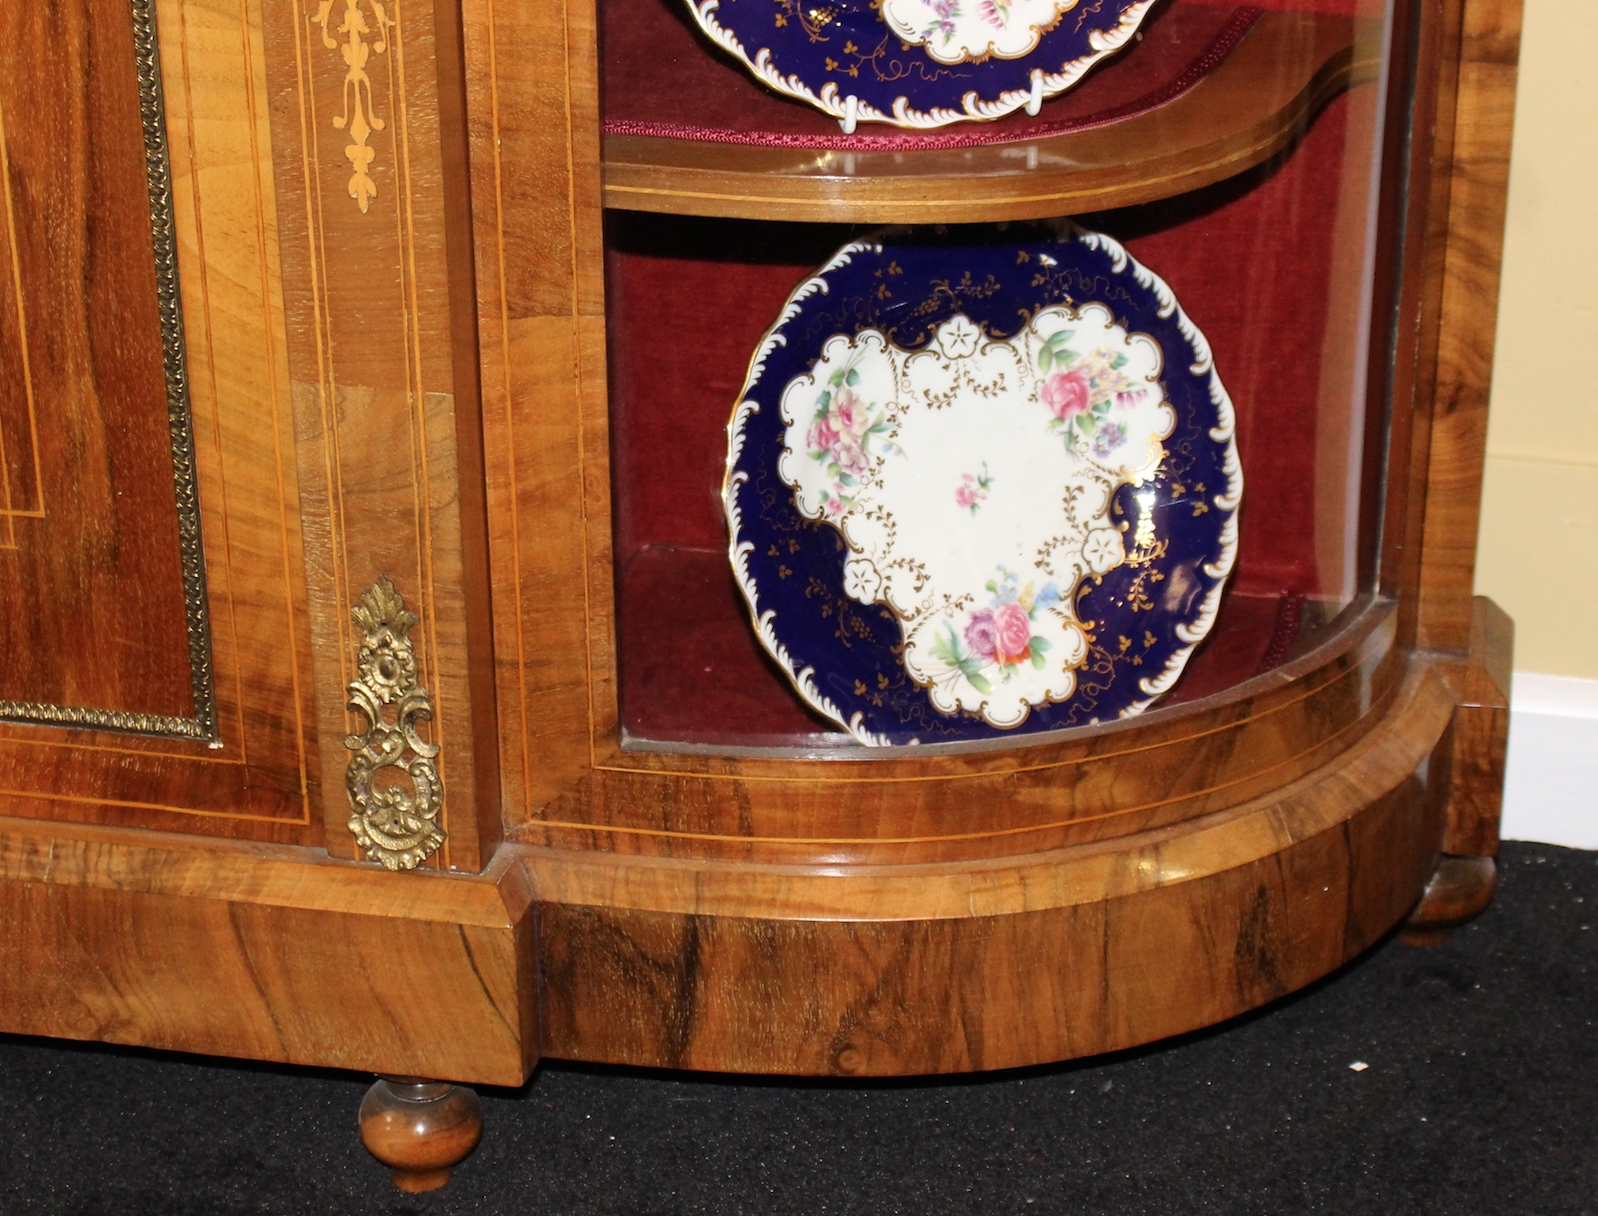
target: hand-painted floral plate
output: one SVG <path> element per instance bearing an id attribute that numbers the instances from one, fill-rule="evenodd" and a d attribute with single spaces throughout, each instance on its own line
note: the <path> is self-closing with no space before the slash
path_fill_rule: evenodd
<path id="1" fill-rule="evenodd" d="M 1073 229 L 1026 244 L 920 244 L 907 232 L 846 247 L 796 291 L 759 347 L 731 423 L 724 495 L 732 562 L 761 641 L 807 702 L 867 744 L 930 743 L 1063 728 L 1137 714 L 1172 686 L 1213 621 L 1236 551 L 1236 514 L 1242 490 L 1231 403 L 1212 366 L 1208 345 L 1163 282 L 1109 238 Z"/>
<path id="2" fill-rule="evenodd" d="M 1072 87 L 1096 62 L 1127 44 L 1154 0 L 827 0 L 686 0 L 702 30 L 770 88 L 808 103 L 840 120 L 847 134 L 860 122 L 883 122 L 910 128 L 934 128 L 963 120 L 993 120 L 1023 107 L 1036 115 L 1043 101 Z"/>

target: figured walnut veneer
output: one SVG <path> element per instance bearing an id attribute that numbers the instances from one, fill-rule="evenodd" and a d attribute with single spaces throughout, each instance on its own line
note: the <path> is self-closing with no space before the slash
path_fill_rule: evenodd
<path id="1" fill-rule="evenodd" d="M 1447 854 L 1488 858 L 1495 848 L 1512 634 L 1501 613 L 1468 595 L 1519 10 L 1515 0 L 1436 0 L 1396 9 L 1372 330 L 1367 421 L 1358 598 L 1312 651 L 1242 685 L 1130 721 L 1042 740 L 879 755 L 644 748 L 623 736 L 619 705 L 602 213 L 608 188 L 631 207 L 782 218 L 995 219 L 1170 196 L 1290 149 L 1318 105 L 1366 66 L 1370 29 L 1320 17 L 1268 17 L 1209 78 L 1173 103 L 1003 169 L 939 152 L 805 168 L 782 151 L 600 142 L 595 6 L 586 0 L 393 0 L 386 46 L 368 57 L 370 189 L 351 191 L 350 131 L 333 123 L 350 68 L 302 0 L 158 0 L 173 179 L 223 746 L 0 726 L 0 1029 L 491 1084 L 520 1084 L 541 1054 L 677 1067 L 866 1075 L 1007 1067 L 1124 1047 L 1224 1019 L 1324 976 L 1401 921 Z M 356 864 L 343 773 L 353 599 L 386 574 L 416 613 L 420 681 L 434 694 L 448 850 L 408 875 Z M 15 126 L 16 40 L 0 43 L 6 150 L 35 148 Z"/>
<path id="2" fill-rule="evenodd" d="M 83 0 L 68 5 L 9 5 L 0 18 L 0 83 L 8 240 L 0 243 L 0 295 L 22 305 L 10 315 L 0 301 L 0 399 L 28 386 L 37 425 L 40 513 L 0 521 L 0 619 L 0 698 L 147 714 L 193 716 L 193 652 L 185 636 L 179 490 L 168 407 L 189 422 L 203 536 L 203 577 L 196 602 L 209 607 L 210 637 L 201 654 L 215 698 L 215 728 L 184 738 L 117 719 L 84 718 L 78 730 L 0 721 L 0 793 L 6 813 L 311 844 L 321 836 L 312 826 L 316 765 L 302 727 L 309 670 L 301 538 L 278 298 L 273 185 L 260 156 L 265 117 L 253 100 L 258 62 L 235 7 L 220 12 L 222 38 L 184 39 L 184 22 L 219 16 L 211 4 L 138 6 Z M 140 49 L 151 50 L 151 16 L 164 28 L 160 67 L 170 188 L 141 118 Z M 157 270 L 158 229 L 176 246 L 180 300 L 164 300 Z M 182 333 L 162 335 L 162 310 L 180 306 Z M 14 456 L 15 417 L 0 405 L 0 433 Z"/>
<path id="3" fill-rule="evenodd" d="M 1149 714 L 1141 720 L 1067 732 L 1050 741 L 980 748 L 840 749 L 810 760 L 800 755 L 730 756 L 671 750 L 620 750 L 603 761 L 580 790 L 514 831 L 517 841 L 579 847 L 597 839 L 608 849 L 626 853 L 844 863 L 941 861 L 1028 852 L 1136 833 L 1202 815 L 1288 783 L 1349 748 L 1382 717 L 1397 687 L 1404 663 L 1392 649 L 1394 615 L 1386 604 L 1357 607 L 1335 641 L 1290 666 L 1204 702 Z"/>
<path id="4" fill-rule="evenodd" d="M 526 879 L 508 856 L 481 877 L 439 876 L 429 882 L 375 868 L 344 866 L 278 846 L 189 842 L 142 831 L 0 820 L 0 987 L 5 1031 L 398 1074 L 415 1069 L 464 1081 L 518 1085 L 537 1058 Z"/>
<path id="5" fill-rule="evenodd" d="M 1460 775 L 1446 761 L 1461 691 L 1502 656 L 1477 655 L 1466 661 L 1410 659 L 1379 722 L 1337 758 L 1267 793 L 1171 827 L 998 858 L 887 865 L 691 860 L 507 844 L 484 876 L 399 875 L 303 859 L 296 850 L 182 845 L 145 834 L 6 821 L 0 828 L 0 910 L 11 930 L 0 942 L 8 1030 L 515 1085 L 541 1054 L 657 1066 L 817 1074 L 880 1075 L 1009 1067 L 1117 1049 L 1222 1020 L 1316 980 L 1382 936 L 1414 904 L 1459 813 Z"/>
<path id="6" fill-rule="evenodd" d="M 1289 992 L 1330 971 L 1380 937 L 1409 908 L 1430 871 L 1443 828 L 1444 792 L 1428 761 L 1452 709 L 1444 681 L 1422 666 L 1413 671 L 1384 727 L 1336 764 L 1252 802 L 1182 827 L 992 863 L 880 867 L 856 874 L 818 867 L 760 876 L 733 866 L 665 867 L 565 855 L 529 859 L 534 886 L 561 899 L 540 911 L 539 944 L 547 986 L 542 1043 L 548 1055 L 673 1067 L 882 1076 L 1011 1067 L 1114 1050 L 1210 1024 Z"/>
<path id="7" fill-rule="evenodd" d="M 9 5 L 0 15 L 0 196 L 0 586 L 5 587 L 0 629 L 0 720 L 104 724 L 205 740 L 215 728 L 203 584 L 195 589 L 201 637 L 191 657 L 179 492 L 197 529 L 180 334 L 164 332 L 161 297 L 176 288 L 168 264 L 171 216 L 163 206 L 152 212 L 136 31 L 125 4 L 78 0 L 59 6 Z M 176 472 L 165 356 L 169 339 L 177 343 L 173 403 L 181 433 Z"/>

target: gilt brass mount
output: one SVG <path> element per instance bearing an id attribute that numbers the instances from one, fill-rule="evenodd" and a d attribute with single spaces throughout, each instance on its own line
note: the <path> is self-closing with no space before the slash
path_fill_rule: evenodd
<path id="1" fill-rule="evenodd" d="M 407 634 L 420 618 L 405 608 L 403 599 L 385 574 L 365 592 L 350 613 L 362 636 L 357 662 L 358 678 L 349 684 L 347 708 L 367 719 L 364 731 L 346 736 L 345 745 L 353 754 L 346 770 L 346 785 L 352 812 L 347 825 L 366 854 L 391 870 L 412 870 L 441 847 L 448 836 L 438 822 L 444 796 L 435 760 L 440 748 L 417 735 L 417 723 L 433 718 L 432 700 L 427 690 L 418 686 L 414 646 Z"/>

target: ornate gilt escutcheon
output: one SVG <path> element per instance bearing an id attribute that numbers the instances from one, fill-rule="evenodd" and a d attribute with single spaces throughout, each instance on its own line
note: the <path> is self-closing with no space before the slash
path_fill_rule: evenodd
<path id="1" fill-rule="evenodd" d="M 367 719 L 363 733 L 347 735 L 344 745 L 353 753 L 345 777 L 352 813 L 347 825 L 366 854 L 392 870 L 411 870 L 435 852 L 448 837 L 438 822 L 444 796 L 435 760 L 440 749 L 417 735 L 417 723 L 433 718 L 431 695 L 416 684 L 416 658 L 408 632 L 420 619 L 405 608 L 402 597 L 385 574 L 364 593 L 350 615 L 363 634 L 357 661 L 358 678 L 349 684 L 347 708 Z"/>

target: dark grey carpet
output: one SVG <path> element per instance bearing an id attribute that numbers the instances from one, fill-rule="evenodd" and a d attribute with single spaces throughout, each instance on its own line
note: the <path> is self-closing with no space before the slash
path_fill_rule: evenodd
<path id="1" fill-rule="evenodd" d="M 0 1036 L 0 1212 L 93 1214 L 386 1213 L 670 1214 L 685 1213 L 1155 1213 L 1598 1214 L 1598 928 L 1598 854 L 1513 843 L 1505 847 L 1497 904 L 1444 947 L 1422 952 L 1389 940 L 1315 988 L 1220 1028 L 1117 1057 L 982 1078 L 873 1085 L 811 1084 L 545 1065 L 523 1092 L 484 1092 L 484 1142 L 444 1192 L 403 1197 L 358 1144 L 353 1118 L 368 1078 Z"/>

